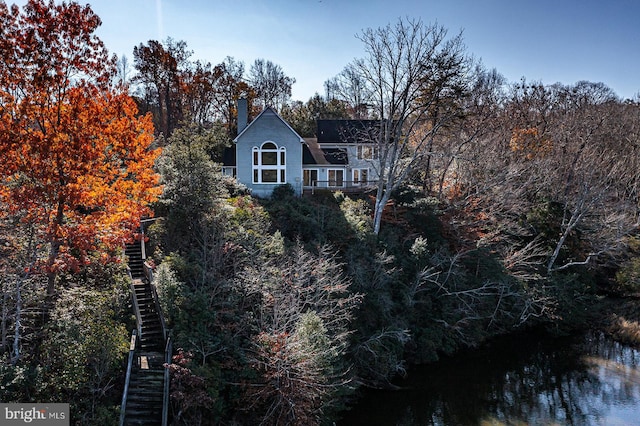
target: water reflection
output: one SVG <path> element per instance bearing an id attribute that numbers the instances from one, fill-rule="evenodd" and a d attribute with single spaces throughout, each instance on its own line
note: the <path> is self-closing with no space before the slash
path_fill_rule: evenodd
<path id="1" fill-rule="evenodd" d="M 640 425 L 640 351 L 616 343 L 599 334 L 586 335 L 562 339 L 530 335 L 518 338 L 501 339 L 482 349 L 410 371 L 408 378 L 398 384 L 405 389 L 400 391 L 368 391 L 357 405 L 341 420 L 340 425 L 626 425 Z"/>

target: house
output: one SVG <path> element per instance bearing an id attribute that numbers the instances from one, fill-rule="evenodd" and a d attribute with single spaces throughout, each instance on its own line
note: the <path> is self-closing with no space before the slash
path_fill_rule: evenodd
<path id="1" fill-rule="evenodd" d="M 301 138 L 290 125 L 271 108 L 267 107 L 249 124 L 247 112 L 247 101 L 242 99 L 238 101 L 238 135 L 233 142 L 233 146 L 225 151 L 223 162 L 223 172 L 228 175 L 233 175 L 241 183 L 251 189 L 253 195 L 261 197 L 269 197 L 276 186 L 288 183 L 294 188 L 296 194 L 300 195 L 306 190 L 312 191 L 318 188 L 325 188 L 335 190 L 362 190 L 377 180 L 378 175 L 375 166 L 378 154 L 376 145 L 369 141 L 374 140 L 369 133 L 377 121 L 357 120 L 318 120 L 316 138 Z"/>

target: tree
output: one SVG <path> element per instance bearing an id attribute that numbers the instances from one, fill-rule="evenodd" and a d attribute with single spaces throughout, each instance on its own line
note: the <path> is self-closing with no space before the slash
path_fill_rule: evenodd
<path id="1" fill-rule="evenodd" d="M 108 260 L 110 252 L 123 246 L 138 226 L 140 217 L 152 213 L 147 205 L 159 196 L 158 177 L 153 171 L 153 163 L 160 151 L 152 149 L 153 129 L 150 116 L 138 117 L 135 104 L 122 87 L 112 89 L 111 80 L 115 73 L 115 58 L 110 59 L 102 43 L 94 34 L 101 21 L 89 7 L 73 3 L 56 5 L 39 0 L 30 0 L 21 14 L 16 6 L 10 9 L 0 3 L 3 60 L 0 66 L 0 170 L 0 202 L 27 227 L 32 227 L 38 247 L 46 248 L 46 253 L 40 253 L 32 272 L 47 272 L 47 295 L 54 296 L 56 275 L 59 271 L 76 269 L 89 261 L 92 252 L 98 252 L 103 260 Z"/>
<path id="2" fill-rule="evenodd" d="M 249 107 L 253 105 L 253 101 L 256 95 L 255 91 L 248 83 L 244 81 L 244 74 L 245 70 L 243 61 L 237 61 L 232 57 L 226 57 L 224 61 L 216 66 L 214 70 L 217 77 L 214 87 L 214 91 L 215 101 L 214 106 L 217 119 L 226 124 L 227 131 L 230 138 L 234 138 L 237 134 L 237 99 L 243 98 L 247 99 Z M 250 117 L 256 111 L 249 111 Z"/>
<path id="3" fill-rule="evenodd" d="M 245 271 L 248 288 L 261 293 L 263 302 L 255 316 L 258 320 L 259 333 L 253 339 L 250 362 L 260 375 L 259 382 L 248 388 L 248 402 L 264 411 L 261 423 L 277 425 L 303 425 L 320 424 L 322 411 L 330 408 L 334 396 L 349 385 L 348 369 L 344 357 L 347 351 L 352 316 L 362 297 L 349 291 L 349 280 L 345 278 L 329 247 L 321 247 L 317 256 L 307 253 L 299 242 L 289 255 L 271 265 L 260 265 L 258 270 Z"/>
<path id="4" fill-rule="evenodd" d="M 349 117 L 345 103 L 336 99 L 326 100 L 317 93 L 305 103 L 296 100 L 289 105 L 283 107 L 281 113 L 282 117 L 286 120 L 297 133 L 303 137 L 312 137 L 316 136 L 317 126 L 317 120 L 324 119 L 345 119 Z"/>
<path id="5" fill-rule="evenodd" d="M 147 45 L 141 44 L 133 49 L 134 65 L 138 73 L 132 80 L 143 85 L 144 98 L 151 103 L 152 109 L 156 111 L 156 120 L 157 130 L 168 137 L 178 125 L 183 118 L 182 87 L 183 73 L 188 64 L 188 59 L 193 52 L 187 50 L 186 42 L 178 41 L 168 38 L 163 45 L 160 41 L 150 40 Z"/>
<path id="6" fill-rule="evenodd" d="M 197 61 L 188 67 L 183 74 L 183 97 L 182 106 L 184 104 L 185 114 L 190 121 L 200 126 L 209 125 L 214 121 L 213 109 L 213 105 L 215 101 L 215 94 L 214 89 L 217 79 L 221 77 L 219 72 L 215 69 L 213 69 L 210 63 L 204 63 Z"/>
<path id="7" fill-rule="evenodd" d="M 452 212 L 451 225 L 464 227 L 474 247 L 483 247 L 500 254 L 506 269 L 533 289 L 562 273 L 581 271 L 598 263 L 618 267 L 628 237 L 638 231 L 637 210 L 639 179 L 637 118 L 640 110 L 633 102 L 622 103 L 609 88 L 600 83 L 581 82 L 571 85 L 545 85 L 523 81 L 512 86 L 506 98 L 491 108 L 496 118 L 491 133 L 483 135 L 464 165 L 456 170 L 461 186 L 460 194 L 450 202 L 460 212 Z"/>
<path id="8" fill-rule="evenodd" d="M 561 215 L 559 219 L 559 234 L 547 263 L 547 273 L 566 269 L 574 265 L 588 264 L 597 258 L 616 257 L 626 238 L 638 228 L 636 210 L 639 194 L 640 173 L 638 169 L 638 141 L 634 126 L 619 119 L 633 110 L 626 111 L 612 90 L 600 83 L 579 82 L 571 86 L 551 88 L 555 102 L 551 114 L 553 127 L 549 132 L 551 155 L 537 157 L 545 171 L 540 173 L 553 201 L 559 203 Z M 586 247 L 582 249 L 568 249 L 569 240 L 578 232 Z"/>
<path id="9" fill-rule="evenodd" d="M 325 82 L 325 88 L 327 95 L 327 99 L 339 99 L 343 101 L 347 104 L 352 119 L 368 119 L 370 114 L 369 110 L 372 104 L 373 93 L 371 92 L 371 88 L 364 77 L 353 64 L 346 66 L 341 73 Z"/>
<path id="10" fill-rule="evenodd" d="M 116 80 L 117 84 L 124 85 L 128 85 L 130 81 L 131 68 L 129 60 L 127 56 L 123 54 L 118 58 L 117 63 L 117 75 Z"/>
<path id="11" fill-rule="evenodd" d="M 280 65 L 275 64 L 270 61 L 262 59 L 257 59 L 251 66 L 249 79 L 250 83 L 256 91 L 257 97 L 261 103 L 263 108 L 270 106 L 274 108 L 278 111 L 286 104 L 291 96 L 291 87 L 296 82 L 295 78 L 286 76 Z"/>
<path id="12" fill-rule="evenodd" d="M 458 116 L 460 110 L 459 101 L 469 84 L 470 61 L 465 55 L 461 35 L 447 39 L 447 31 L 439 25 L 425 25 L 420 21 L 409 21 L 399 20 L 395 25 L 377 29 L 367 29 L 358 37 L 365 45 L 366 56 L 353 62 L 347 68 L 350 81 L 356 81 L 363 89 L 363 100 L 367 99 L 371 106 L 370 113 L 378 122 L 374 129 L 368 128 L 360 139 L 378 144 L 379 156 L 372 164 L 379 176 L 374 211 L 374 233 L 379 233 L 383 210 L 392 193 L 404 183 L 417 166 L 433 155 L 433 141 L 445 126 Z"/>

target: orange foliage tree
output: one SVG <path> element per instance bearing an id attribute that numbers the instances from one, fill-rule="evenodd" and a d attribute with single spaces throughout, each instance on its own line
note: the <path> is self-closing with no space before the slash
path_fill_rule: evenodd
<path id="1" fill-rule="evenodd" d="M 0 2 L 0 159 L 0 210 L 17 218 L 34 233 L 41 249 L 34 271 L 47 273 L 47 295 L 54 295 L 56 273 L 65 270 L 73 270 L 89 262 L 90 253 L 100 253 L 100 258 L 105 261 L 134 234 L 141 217 L 152 213 L 148 205 L 159 196 L 158 176 L 152 169 L 160 150 L 151 148 L 153 141 L 153 127 L 150 116 L 139 117 L 135 103 L 123 87 L 114 87 L 111 82 L 115 72 L 115 58 L 110 58 L 102 43 L 93 33 L 101 22 L 89 7 L 71 3 L 55 5 L 53 1 L 30 0 L 21 11 L 15 5 L 10 8 Z"/>
<path id="2" fill-rule="evenodd" d="M 551 152 L 553 148 L 553 144 L 550 139 L 542 137 L 536 127 L 522 128 L 517 127 L 513 129 L 509 145 L 511 150 L 514 152 L 519 152 L 523 154 L 527 160 L 531 160 L 537 156 L 542 157 Z"/>

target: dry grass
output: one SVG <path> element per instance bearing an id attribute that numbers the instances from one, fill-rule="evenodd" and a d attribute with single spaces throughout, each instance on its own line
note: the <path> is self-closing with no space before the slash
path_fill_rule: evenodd
<path id="1" fill-rule="evenodd" d="M 597 323 L 603 331 L 619 342 L 640 348 L 640 298 L 636 297 L 628 297 L 623 299 L 619 298 L 604 298 L 601 303 L 595 310 L 599 312 Z"/>
<path id="2" fill-rule="evenodd" d="M 613 314 L 613 320 L 607 331 L 614 339 L 626 344 L 640 347 L 640 322 L 628 319 L 624 317 Z"/>

